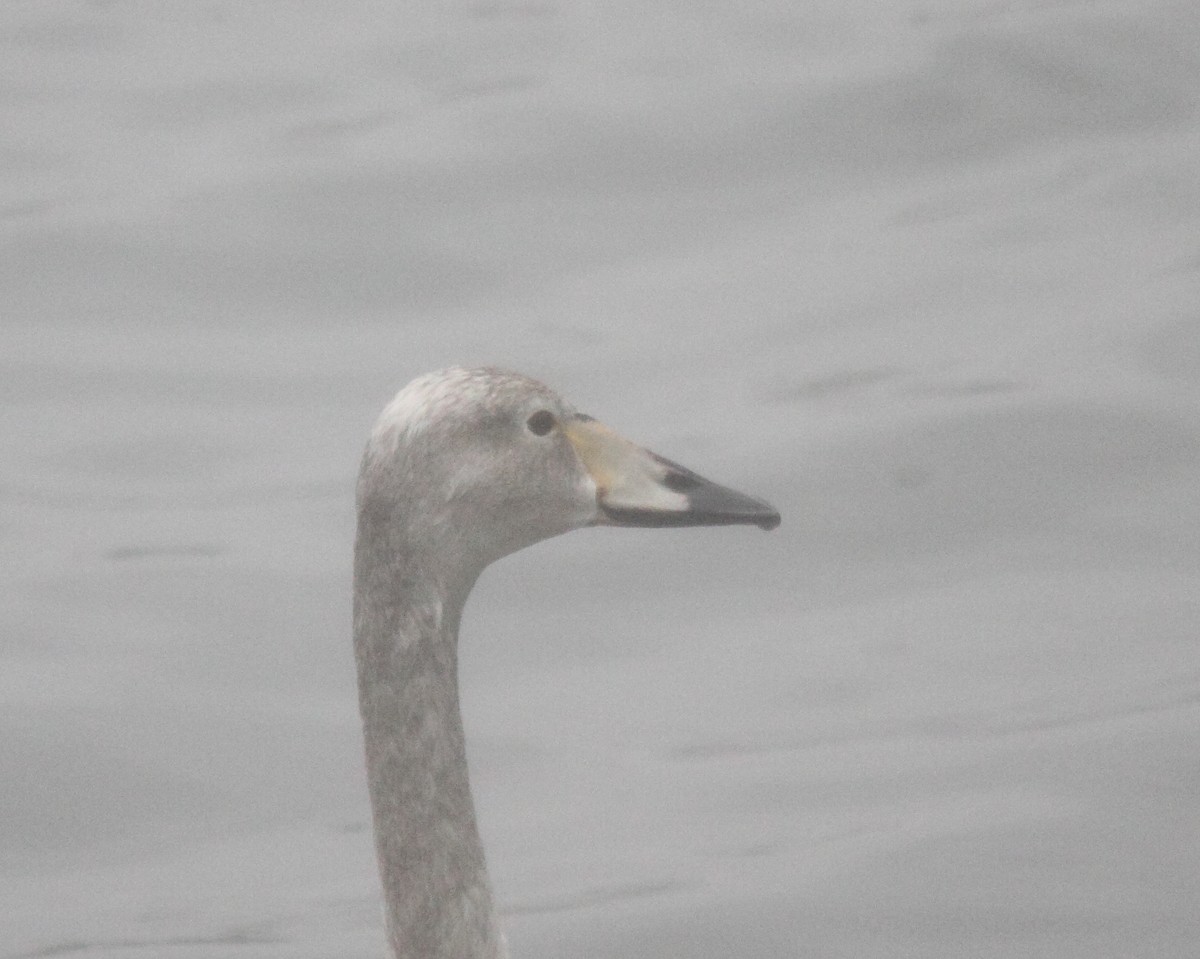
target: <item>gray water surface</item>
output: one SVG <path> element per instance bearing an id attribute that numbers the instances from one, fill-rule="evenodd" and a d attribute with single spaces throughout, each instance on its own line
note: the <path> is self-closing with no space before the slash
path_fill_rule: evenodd
<path id="1" fill-rule="evenodd" d="M 484 575 L 462 625 L 463 700 L 482 830 L 514 957 L 1184 958 L 1200 951 L 1200 170 L 1200 19 L 1190 3 L 612 3 L 526 2 L 213 4 L 39 1 L 0 8 L 0 958 L 5 959 L 379 959 L 384 951 L 349 642 L 349 575 L 356 459 L 375 412 L 412 375 L 454 362 L 506 364 L 547 380 L 581 407 L 661 453 L 780 506 L 780 530 L 583 531 L 507 559 Z"/>

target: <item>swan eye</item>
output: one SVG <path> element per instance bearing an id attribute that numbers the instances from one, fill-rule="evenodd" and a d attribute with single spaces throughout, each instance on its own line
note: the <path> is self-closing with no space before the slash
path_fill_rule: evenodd
<path id="1" fill-rule="evenodd" d="M 556 421 L 555 416 L 550 412 L 546 410 L 541 410 L 532 414 L 527 421 L 527 426 L 530 431 L 538 436 L 546 436 L 555 425 Z"/>

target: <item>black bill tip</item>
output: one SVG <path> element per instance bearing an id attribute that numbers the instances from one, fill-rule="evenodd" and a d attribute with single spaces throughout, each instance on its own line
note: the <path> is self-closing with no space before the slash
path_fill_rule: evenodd
<path id="1" fill-rule="evenodd" d="M 661 483 L 686 501 L 679 509 L 607 505 L 601 500 L 601 507 L 608 520 L 615 525 L 650 527 L 679 527 L 733 525 L 753 525 L 765 531 L 776 529 L 782 521 L 779 511 L 765 501 L 717 484 L 675 463 L 652 454 L 668 470 Z"/>
<path id="2" fill-rule="evenodd" d="M 768 531 L 775 529 L 781 524 L 781 516 L 778 511 L 771 509 L 769 513 L 764 514 L 762 517 L 755 521 L 754 525 L 758 526 L 761 530 Z"/>

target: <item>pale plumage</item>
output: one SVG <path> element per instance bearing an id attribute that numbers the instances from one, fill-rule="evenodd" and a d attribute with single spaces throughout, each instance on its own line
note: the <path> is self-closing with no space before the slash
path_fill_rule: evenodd
<path id="1" fill-rule="evenodd" d="M 681 526 L 744 523 L 773 529 L 780 517 L 767 503 L 716 485 L 631 443 L 576 410 L 540 382 L 501 370 L 452 368 L 415 379 L 383 411 L 371 435 L 360 470 L 354 576 L 354 635 L 369 784 L 390 944 L 396 959 L 500 959 L 504 954 L 470 793 L 457 686 L 457 634 L 462 607 L 479 573 L 492 561 L 543 539 L 587 525 Z"/>

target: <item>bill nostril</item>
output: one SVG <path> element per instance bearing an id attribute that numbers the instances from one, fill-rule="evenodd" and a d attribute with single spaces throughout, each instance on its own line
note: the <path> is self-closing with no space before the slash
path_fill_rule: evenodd
<path id="1" fill-rule="evenodd" d="M 693 489 L 699 485 L 698 481 L 693 477 L 683 473 L 673 471 L 668 473 L 663 482 L 670 489 L 677 492 L 684 492 L 688 490 Z"/>

